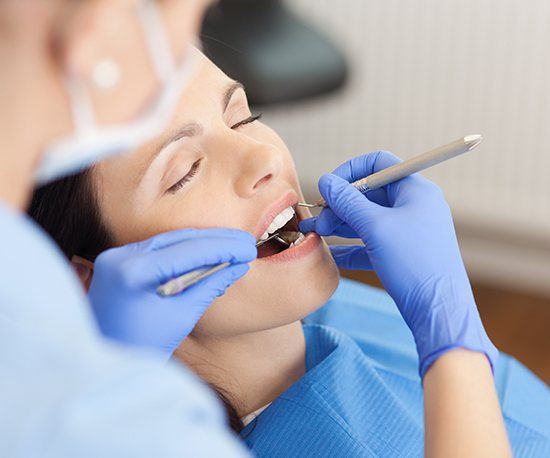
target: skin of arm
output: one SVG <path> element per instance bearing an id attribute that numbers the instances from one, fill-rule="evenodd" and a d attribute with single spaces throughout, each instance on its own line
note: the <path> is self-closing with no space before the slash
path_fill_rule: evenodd
<path id="1" fill-rule="evenodd" d="M 425 436 L 425 457 L 511 457 L 512 454 L 497 396 L 490 364 L 484 354 L 461 349 L 456 349 L 446 353 L 433 364 L 426 374 L 424 380 Z"/>

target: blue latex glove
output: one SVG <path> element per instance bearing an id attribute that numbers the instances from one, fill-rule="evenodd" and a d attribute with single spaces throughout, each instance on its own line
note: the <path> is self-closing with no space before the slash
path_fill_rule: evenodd
<path id="1" fill-rule="evenodd" d="M 330 248 L 339 267 L 350 269 L 374 269 L 384 286 L 395 302 L 414 336 L 419 356 L 421 378 L 437 358 L 449 350 L 458 347 L 485 353 L 493 368 L 498 354 L 483 328 L 457 242 L 451 212 L 440 189 L 433 183 L 417 174 L 363 195 L 348 183 L 360 179 L 397 163 L 399 159 L 387 152 L 377 152 L 355 158 L 341 165 L 333 173 L 322 176 L 319 182 L 319 190 L 330 208 L 324 209 L 318 217 L 302 221 L 300 227 L 302 232 L 314 231 L 323 236 L 332 235 L 362 239 L 364 246 L 339 246 Z"/>
<path id="2" fill-rule="evenodd" d="M 256 241 L 252 235 L 242 231 L 226 229 L 184 229 L 162 234 L 145 241 L 107 250 L 96 259 L 94 273 L 89 292 L 89 297 L 102 333 L 108 337 L 131 345 L 151 347 L 160 351 L 168 359 L 215 299 L 224 293 L 228 287 L 245 274 L 249 268 L 248 263 L 257 257 Z M 201 267 L 217 264 L 228 261 L 233 264 L 175 296 L 161 297 L 157 295 L 156 288 L 171 279 Z"/>

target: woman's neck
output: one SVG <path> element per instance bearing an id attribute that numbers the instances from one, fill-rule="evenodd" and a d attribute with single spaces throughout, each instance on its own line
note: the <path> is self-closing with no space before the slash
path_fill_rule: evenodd
<path id="1" fill-rule="evenodd" d="M 241 417 L 250 413 L 271 402 L 302 376 L 305 372 L 305 340 L 301 323 L 296 322 L 274 329 L 227 338 L 215 338 L 191 336 L 186 339 L 174 355 L 191 367 L 201 378 L 224 392 Z"/>

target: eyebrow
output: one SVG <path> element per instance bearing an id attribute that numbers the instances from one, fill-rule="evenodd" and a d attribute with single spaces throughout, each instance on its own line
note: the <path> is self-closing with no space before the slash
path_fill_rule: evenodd
<path id="1" fill-rule="evenodd" d="M 201 135 L 203 130 L 201 125 L 195 122 L 191 122 L 186 124 L 179 128 L 168 136 L 163 142 L 153 156 L 152 160 L 164 149 L 170 144 L 179 140 L 186 137 L 192 137 Z"/>
<path id="2" fill-rule="evenodd" d="M 240 89 L 244 90 L 244 88 L 243 84 L 237 81 L 234 81 L 227 89 L 224 95 L 222 105 L 222 111 L 224 112 L 226 111 L 229 104 L 233 95 L 236 91 Z"/>
<path id="3" fill-rule="evenodd" d="M 202 126 L 194 121 L 190 123 L 186 124 L 171 134 L 162 144 L 159 149 L 160 152 L 170 144 L 186 137 L 192 137 L 201 135 L 203 131 Z M 225 112 L 235 92 L 240 89 L 245 89 L 241 82 L 234 81 L 226 90 L 222 99 L 222 111 Z M 156 157 L 157 153 L 152 158 Z"/>
<path id="4" fill-rule="evenodd" d="M 172 143 L 186 137 L 193 137 L 201 135 L 203 131 L 203 129 L 201 125 L 195 122 L 191 122 L 184 125 L 173 132 L 162 142 L 160 146 L 156 148 L 154 152 L 147 161 L 144 167 L 139 173 L 138 184 L 142 180 L 146 172 L 153 162 L 164 149 Z M 240 89 L 244 90 L 243 84 L 234 80 L 226 89 L 222 99 L 221 107 L 223 112 L 226 111 L 231 100 L 235 92 Z"/>

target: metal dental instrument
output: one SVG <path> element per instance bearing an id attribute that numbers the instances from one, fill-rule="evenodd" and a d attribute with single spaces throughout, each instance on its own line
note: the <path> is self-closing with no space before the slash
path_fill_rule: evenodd
<path id="1" fill-rule="evenodd" d="M 458 140 L 443 146 L 436 148 L 418 156 L 392 166 L 354 182 L 350 183 L 359 190 L 363 194 L 367 192 L 381 187 L 433 166 L 450 159 L 470 151 L 477 147 L 483 139 L 482 135 L 469 135 Z M 312 204 L 301 202 L 296 205 L 311 208 L 327 206 L 323 198 L 319 202 Z"/>
<path id="2" fill-rule="evenodd" d="M 208 267 L 202 268 L 189 272 L 167 282 L 157 288 L 157 294 L 164 297 L 172 296 L 180 293 L 202 280 L 209 277 L 215 273 L 231 265 L 229 262 L 225 262 L 212 267 Z M 256 243 L 257 248 L 270 240 L 274 239 L 287 246 L 289 245 L 278 233 L 274 233 L 264 240 L 261 240 Z"/>

